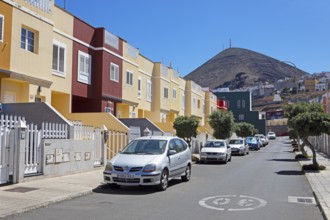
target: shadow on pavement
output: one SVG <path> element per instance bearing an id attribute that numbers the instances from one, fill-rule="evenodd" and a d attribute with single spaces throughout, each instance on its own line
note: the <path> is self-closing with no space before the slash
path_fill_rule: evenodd
<path id="1" fill-rule="evenodd" d="M 144 195 L 156 193 L 162 192 L 158 190 L 156 186 L 121 186 L 118 188 L 112 188 L 108 185 L 107 184 L 103 184 L 101 185 L 100 185 L 96 188 L 92 190 L 95 193 L 107 194 L 124 195 Z M 182 183 L 183 182 L 179 179 L 174 179 L 169 182 L 168 188 L 167 190 L 171 187 L 173 187 L 178 184 Z"/>
<path id="2" fill-rule="evenodd" d="M 269 161 L 284 162 L 297 162 L 297 160 L 295 159 L 269 159 L 271 160 L 267 160 Z"/>
<path id="3" fill-rule="evenodd" d="M 291 170 L 286 170 L 282 171 L 274 172 L 277 173 L 279 175 L 304 175 L 304 172 L 303 171 Z"/>

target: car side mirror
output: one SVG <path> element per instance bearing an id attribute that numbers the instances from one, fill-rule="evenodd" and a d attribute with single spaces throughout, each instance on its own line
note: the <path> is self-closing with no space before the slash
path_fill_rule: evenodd
<path id="1" fill-rule="evenodd" d="M 168 156 L 173 155 L 177 153 L 176 150 L 169 150 L 168 152 Z"/>

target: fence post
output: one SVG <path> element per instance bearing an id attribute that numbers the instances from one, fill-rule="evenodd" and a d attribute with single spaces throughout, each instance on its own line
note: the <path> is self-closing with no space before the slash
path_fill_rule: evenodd
<path id="1" fill-rule="evenodd" d="M 13 183 L 17 183 L 22 182 L 22 181 L 24 177 L 25 165 L 25 147 L 26 131 L 27 127 L 25 123 L 21 120 L 19 120 L 15 125 L 15 138 L 14 153 L 14 157 L 13 178 Z"/>

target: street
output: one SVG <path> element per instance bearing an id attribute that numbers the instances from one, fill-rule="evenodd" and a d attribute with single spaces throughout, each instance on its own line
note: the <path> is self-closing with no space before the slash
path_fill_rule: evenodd
<path id="1" fill-rule="evenodd" d="M 111 189 L 107 186 L 99 186 L 93 194 L 49 206 L 6 218 L 7 220 L 20 219 L 48 220 L 55 219 L 158 219 L 236 219 L 270 220 L 274 219 L 291 220 L 316 220 L 323 219 L 320 211 L 315 202 L 312 191 L 305 176 L 301 171 L 300 165 L 295 161 L 291 146 L 286 138 L 277 138 L 277 140 L 271 140 L 267 146 L 258 151 L 250 151 L 250 155 L 244 156 L 233 156 L 232 161 L 227 164 L 218 163 L 194 164 L 192 168 L 192 177 L 189 183 L 184 183 L 179 179 L 173 180 L 166 191 L 160 192 L 154 188 L 146 187 L 122 187 L 118 189 Z"/>

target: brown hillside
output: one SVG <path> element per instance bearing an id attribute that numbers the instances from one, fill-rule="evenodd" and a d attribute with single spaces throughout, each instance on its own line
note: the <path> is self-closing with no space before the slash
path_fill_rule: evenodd
<path id="1" fill-rule="evenodd" d="M 237 89 L 254 85 L 257 82 L 269 82 L 271 83 L 286 77 L 294 78 L 308 73 L 296 68 L 293 66 L 270 57 L 250 50 L 239 48 L 231 48 L 224 50 L 196 69 L 184 77 L 185 79 L 194 81 L 195 82 L 203 87 L 210 87 L 211 89 L 223 87 L 228 87 L 231 89 Z"/>

